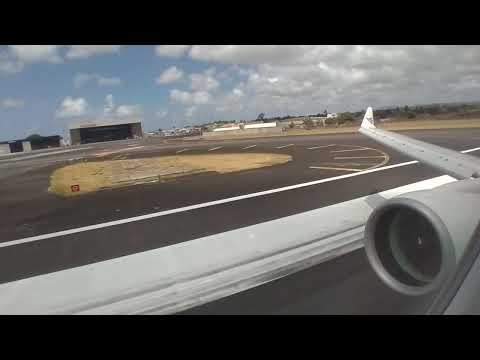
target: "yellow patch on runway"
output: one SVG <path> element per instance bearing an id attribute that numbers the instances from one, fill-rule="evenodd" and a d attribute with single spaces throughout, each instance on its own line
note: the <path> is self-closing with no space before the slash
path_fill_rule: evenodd
<path id="1" fill-rule="evenodd" d="M 265 167 L 287 163 L 293 159 L 290 155 L 282 154 L 256 153 L 247 153 L 245 154 L 219 154 L 197 155 L 179 155 L 150 158 L 100 161 L 80 163 L 66 166 L 56 170 L 51 174 L 49 191 L 61 196 L 73 196 L 105 189 L 170 180 L 178 177 L 206 172 L 216 172 L 222 174 Z M 79 191 L 72 192 L 72 186 L 79 185 Z"/>

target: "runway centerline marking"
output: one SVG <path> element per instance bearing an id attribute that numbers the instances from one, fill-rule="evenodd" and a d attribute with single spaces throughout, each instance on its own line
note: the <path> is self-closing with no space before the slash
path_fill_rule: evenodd
<path id="1" fill-rule="evenodd" d="M 243 148 L 240 150 L 244 150 L 252 148 L 257 146 L 256 143 L 255 145 L 251 145 Z"/>
<path id="2" fill-rule="evenodd" d="M 208 152 L 217 150 L 223 148 L 223 146 L 218 146 L 220 147 L 215 147 L 208 150 Z"/>
<path id="3" fill-rule="evenodd" d="M 187 148 L 186 148 L 184 149 L 183 149 L 176 151 L 177 155 L 179 153 L 185 152 L 191 150 Z"/>
<path id="4" fill-rule="evenodd" d="M 277 147 L 275 148 L 277 149 L 282 149 L 288 147 L 294 146 L 294 144 L 286 144 L 288 145 L 284 145 Z"/>
<path id="5" fill-rule="evenodd" d="M 333 170 L 350 171 L 359 172 L 364 170 L 362 169 L 344 168 L 330 167 L 314 166 L 310 166 L 309 168 L 314 169 Z"/>
<path id="6" fill-rule="evenodd" d="M 416 164 L 420 161 L 415 160 L 366 170 L 308 182 L 248 194 L 197 204 L 143 215 L 117 220 L 76 228 L 50 233 L 24 238 L 0 243 L 0 248 L 12 246 L 42 240 L 105 228 L 154 218 L 213 206 L 277 193 L 334 181 L 395 168 Z M 480 150 L 480 147 L 465 150 L 460 153 L 467 153 Z"/>
<path id="7" fill-rule="evenodd" d="M 329 145 L 317 146 L 306 148 L 309 150 L 314 150 L 318 149 L 323 148 L 334 146 L 335 146 L 335 144 L 331 144 Z"/>

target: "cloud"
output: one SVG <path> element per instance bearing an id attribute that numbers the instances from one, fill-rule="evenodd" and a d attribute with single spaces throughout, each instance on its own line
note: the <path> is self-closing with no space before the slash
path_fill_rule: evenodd
<path id="1" fill-rule="evenodd" d="M 157 56 L 164 57 L 168 57 L 177 58 L 182 56 L 187 52 L 190 47 L 190 45 L 159 45 L 155 47 L 155 53 Z"/>
<path id="2" fill-rule="evenodd" d="M 302 46 L 254 45 L 194 45 L 190 50 L 189 54 L 191 58 L 195 60 L 212 61 L 229 64 L 258 64 L 272 61 L 285 63 L 297 58 L 299 53 L 302 54 Z"/>
<path id="3" fill-rule="evenodd" d="M 186 105 L 202 105 L 210 103 L 212 99 L 212 97 L 208 92 L 204 91 L 197 91 L 191 92 L 183 91 L 176 89 L 170 90 L 170 98 L 172 101 L 180 103 Z"/>
<path id="4" fill-rule="evenodd" d="M 233 95 L 234 95 L 238 97 L 240 97 L 244 96 L 244 92 L 240 89 L 236 88 L 232 90 Z"/>
<path id="5" fill-rule="evenodd" d="M 0 74 L 4 74 L 9 75 L 18 73 L 22 71 L 23 69 L 23 64 L 10 58 L 7 53 L 0 53 Z"/>
<path id="6" fill-rule="evenodd" d="M 41 62 L 43 61 L 51 63 L 59 63 L 63 61 L 58 53 L 60 46 L 54 45 L 9 45 L 9 48 L 14 57 L 15 57 L 21 62 L 26 63 Z"/>
<path id="7" fill-rule="evenodd" d="M 62 101 L 59 108 L 56 111 L 56 117 L 61 118 L 76 117 L 85 115 L 87 111 L 88 104 L 84 98 L 73 98 L 69 96 Z"/>
<path id="8" fill-rule="evenodd" d="M 53 64 L 63 63 L 65 61 L 59 51 L 67 46 L 62 45 L 9 45 L 4 47 L 3 52 L 0 48 L 0 74 L 13 74 L 21 72 L 27 64 L 45 62 Z M 66 54 L 67 59 L 81 59 L 91 57 L 91 56 L 118 52 L 121 47 L 120 45 L 72 45 L 68 47 Z M 118 81 L 111 78 L 105 78 L 100 81 L 104 85 L 111 84 Z"/>
<path id="9" fill-rule="evenodd" d="M 136 116 L 140 114 L 140 107 L 137 105 L 120 105 L 116 110 L 116 116 L 121 117 L 125 117 Z"/>
<path id="10" fill-rule="evenodd" d="M 0 74 L 4 74 L 9 75 L 19 73 L 25 68 L 25 64 L 29 64 L 37 62 L 46 62 L 54 64 L 63 62 L 63 61 L 58 52 L 61 46 L 51 45 L 11 45 L 3 47 L 3 51 L 0 51 Z"/>
<path id="11" fill-rule="evenodd" d="M 196 108 L 197 107 L 193 106 L 188 108 L 185 110 L 185 116 L 189 118 L 191 118 L 194 114 L 196 110 Z"/>
<path id="12" fill-rule="evenodd" d="M 189 106 L 196 105 L 203 105 L 210 104 L 214 101 L 212 93 L 219 89 L 219 83 L 215 78 L 215 68 L 210 68 L 201 73 L 195 73 L 190 75 L 190 87 L 192 91 L 185 91 L 177 89 L 170 90 L 170 99 L 174 102 Z M 193 113 L 193 109 L 189 113 L 189 118 Z"/>
<path id="13" fill-rule="evenodd" d="M 120 45 L 71 45 L 67 52 L 66 57 L 70 59 L 81 59 L 88 58 L 92 56 L 99 55 L 110 54 L 118 52 L 122 46 Z"/>
<path id="14" fill-rule="evenodd" d="M 117 86 L 122 84 L 121 79 L 117 77 L 105 77 L 101 75 L 97 74 L 80 73 L 75 76 L 73 80 L 74 86 L 75 88 L 79 88 L 91 82 L 96 82 L 98 86 Z"/>
<path id="15" fill-rule="evenodd" d="M 196 73 L 190 75 L 191 84 L 190 86 L 192 90 L 201 91 L 209 91 L 217 89 L 219 86 L 219 82 L 215 79 L 214 75 L 215 71 L 212 67 L 203 73 Z"/>
<path id="16" fill-rule="evenodd" d="M 114 115 L 115 107 L 113 96 L 114 95 L 110 94 L 106 96 L 105 101 L 103 112 L 104 116 L 112 116 Z"/>
<path id="17" fill-rule="evenodd" d="M 20 109 L 24 107 L 25 105 L 25 101 L 22 99 L 6 98 L 1 101 L 0 104 L 2 108 L 11 109 Z"/>
<path id="18" fill-rule="evenodd" d="M 135 116 L 139 116 L 141 113 L 141 107 L 138 105 L 119 105 L 117 108 L 115 105 L 114 98 L 112 94 L 108 94 L 105 99 L 105 103 L 103 109 L 103 117 L 108 118 L 118 118 Z"/>
<path id="19" fill-rule="evenodd" d="M 212 63 L 229 64 L 225 71 L 234 80 L 230 87 L 216 93 L 208 104 L 197 109 L 196 115 L 201 116 L 202 112 L 223 118 L 227 115 L 232 119 L 254 117 L 260 112 L 265 112 L 269 116 L 292 114 L 319 113 L 326 108 L 331 111 L 350 111 L 361 110 L 370 105 L 375 107 L 408 104 L 414 105 L 435 102 L 478 100 L 478 91 L 480 83 L 480 46 L 410 46 L 388 45 L 381 46 L 369 45 L 324 45 L 260 46 L 252 45 L 212 46 L 201 45 L 192 47 L 189 52 L 190 59 Z"/>
<path id="20" fill-rule="evenodd" d="M 99 86 L 116 86 L 121 85 L 122 82 L 120 78 L 114 77 L 104 77 L 100 76 L 97 78 L 97 82 Z"/>
<path id="21" fill-rule="evenodd" d="M 157 85 L 158 84 L 168 84 L 172 83 L 177 82 L 183 78 L 183 71 L 179 69 L 175 66 L 172 66 L 164 71 L 156 80 Z"/>

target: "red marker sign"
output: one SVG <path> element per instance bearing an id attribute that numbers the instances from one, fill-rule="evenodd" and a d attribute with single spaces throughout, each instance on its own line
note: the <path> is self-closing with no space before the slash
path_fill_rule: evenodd
<path id="1" fill-rule="evenodd" d="M 80 186 L 78 185 L 72 185 L 71 188 L 71 192 L 79 192 L 80 190 Z"/>

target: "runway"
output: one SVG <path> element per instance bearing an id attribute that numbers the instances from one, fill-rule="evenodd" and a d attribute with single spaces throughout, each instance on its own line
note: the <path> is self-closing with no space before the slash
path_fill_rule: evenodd
<path id="1" fill-rule="evenodd" d="M 0 230 L 0 283 L 48 273 L 162 247 L 303 212 L 441 175 L 423 165 L 410 163 L 411 159 L 378 145 L 360 134 L 340 134 L 335 135 L 309 136 L 215 142 L 183 141 L 168 143 L 152 139 L 85 146 L 69 152 L 46 152 L 38 157 L 20 156 L 0 159 L 0 216 L 3 225 Z M 358 313 L 408 311 L 406 300 L 388 290 L 378 281 L 366 262 L 362 250 L 358 251 L 260 287 L 190 310 L 185 313 Z M 54 169 L 75 162 L 185 154 L 243 153 L 262 152 L 289 154 L 293 160 L 287 164 L 227 174 L 205 173 L 178 179 L 174 181 L 107 190 L 69 198 L 61 198 L 47 191 L 50 175 Z M 411 131 L 404 133 L 420 140 L 461 151 L 479 147 L 480 128 L 455 130 Z M 364 288 L 355 304 L 345 301 L 331 304 L 335 292 L 346 298 L 360 287 Z"/>

